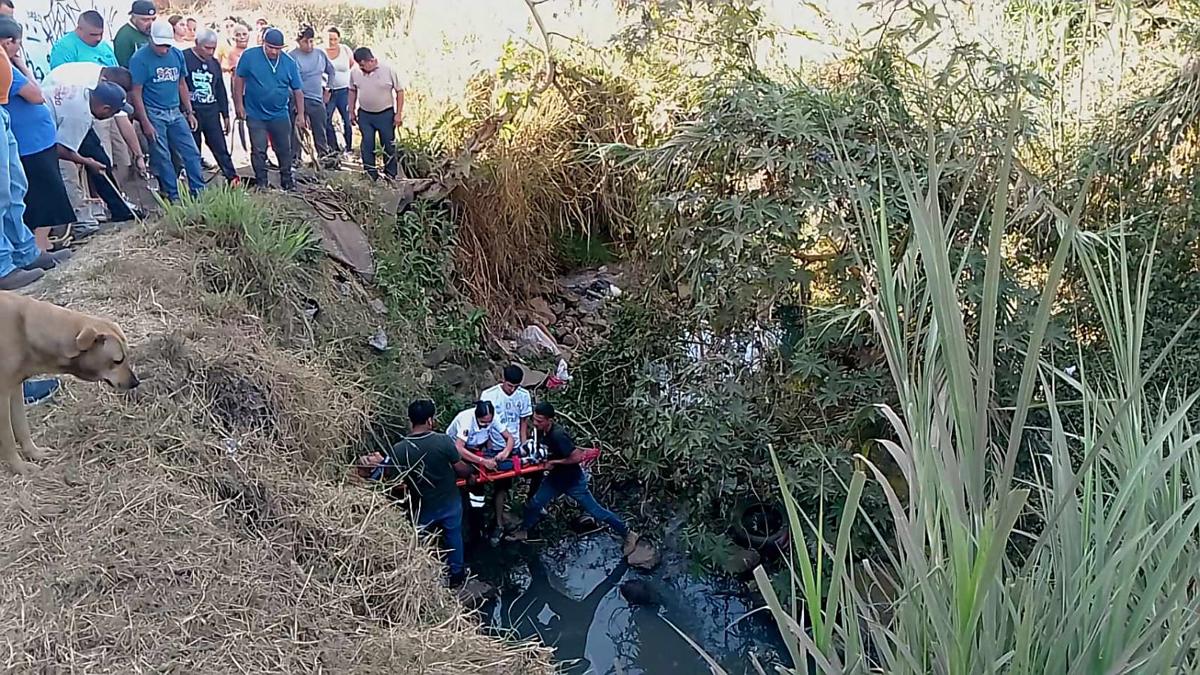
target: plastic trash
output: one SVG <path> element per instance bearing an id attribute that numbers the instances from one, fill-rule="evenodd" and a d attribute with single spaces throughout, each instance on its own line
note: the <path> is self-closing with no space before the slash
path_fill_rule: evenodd
<path id="1" fill-rule="evenodd" d="M 557 366 L 555 374 L 547 378 L 546 383 L 547 388 L 554 390 L 565 387 L 571 379 L 568 369 L 567 363 L 565 359 L 560 359 Z"/>

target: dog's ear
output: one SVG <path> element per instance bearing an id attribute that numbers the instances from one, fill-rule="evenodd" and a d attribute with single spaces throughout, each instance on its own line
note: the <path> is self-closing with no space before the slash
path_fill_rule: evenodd
<path id="1" fill-rule="evenodd" d="M 83 327 L 75 337 L 75 347 L 80 353 L 89 349 L 99 340 L 103 337 L 93 327 L 89 325 Z"/>

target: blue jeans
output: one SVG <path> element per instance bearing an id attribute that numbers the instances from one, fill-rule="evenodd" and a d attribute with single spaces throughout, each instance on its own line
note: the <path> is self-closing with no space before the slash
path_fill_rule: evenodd
<path id="1" fill-rule="evenodd" d="M 433 510 L 426 510 L 423 505 L 418 518 L 418 525 L 422 528 L 439 527 L 443 530 L 445 545 L 448 550 L 447 560 L 449 571 L 451 576 L 461 575 L 465 570 L 465 548 L 463 536 L 463 508 L 461 499 L 454 499 L 451 503 L 439 509 Z"/>
<path id="2" fill-rule="evenodd" d="M 557 498 L 564 495 L 570 497 L 587 513 L 595 519 L 608 525 L 619 535 L 623 537 L 628 533 L 628 528 L 620 517 L 600 505 L 591 494 L 586 479 L 582 477 L 575 481 L 565 482 L 552 475 L 544 480 L 531 500 L 526 506 L 522 527 L 526 531 L 531 530 L 541 517 L 541 511 Z"/>
<path id="3" fill-rule="evenodd" d="M 190 190 L 194 193 L 198 193 L 205 188 L 200 161 L 200 155 L 192 133 L 180 109 L 163 109 L 147 107 L 146 113 L 155 130 L 156 138 L 150 145 L 150 164 L 162 191 L 170 202 L 179 200 L 178 177 L 172 162 L 172 152 L 177 153 L 182 162 Z"/>
<path id="4" fill-rule="evenodd" d="M 351 150 L 352 140 L 352 127 L 349 119 L 348 102 L 348 87 L 330 91 L 330 100 L 326 105 L 327 125 L 327 134 L 335 151 L 340 150 L 337 141 L 337 131 L 333 124 L 333 118 L 335 111 L 340 115 L 343 129 L 342 129 L 345 142 L 344 148 L 347 152 Z"/>
<path id="5" fill-rule="evenodd" d="M 31 264 L 41 254 L 30 230 L 24 225 L 25 197 L 29 186 L 19 154 L 17 143 L 11 127 L 11 120 L 7 110 L 0 106 L 0 219 L 0 277 L 6 276 L 16 269 Z"/>

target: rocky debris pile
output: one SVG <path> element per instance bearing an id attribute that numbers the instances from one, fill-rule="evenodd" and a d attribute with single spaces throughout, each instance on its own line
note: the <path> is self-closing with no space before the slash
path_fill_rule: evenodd
<path id="1" fill-rule="evenodd" d="M 543 356 L 569 357 L 574 353 L 592 346 L 603 340 L 610 326 L 605 311 L 622 293 L 622 271 L 614 266 L 604 266 L 594 270 L 588 270 L 558 279 L 553 294 L 532 298 L 520 312 L 520 317 L 525 324 L 511 344 L 514 354 L 528 358 Z"/>
<path id="2" fill-rule="evenodd" d="M 481 391 L 495 384 L 498 380 L 498 366 L 486 359 L 474 356 L 450 343 L 442 343 L 424 355 L 422 363 L 427 370 L 421 378 L 425 383 L 437 382 L 464 400 L 475 400 Z"/>

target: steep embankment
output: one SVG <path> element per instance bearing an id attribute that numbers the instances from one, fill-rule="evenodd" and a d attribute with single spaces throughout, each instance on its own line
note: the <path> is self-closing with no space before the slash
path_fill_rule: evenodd
<path id="1" fill-rule="evenodd" d="M 329 263 L 308 259 L 304 293 L 284 292 L 278 268 L 252 268 L 232 230 L 185 231 L 153 226 L 98 238 L 33 294 L 78 310 L 113 317 L 127 332 L 144 385 L 128 398 L 70 378 L 56 401 L 31 415 L 38 439 L 57 451 L 35 478 L 9 478 L 0 497 L 0 556 L 0 625 L 7 649 L 1 658 L 6 671 L 270 673 L 327 672 L 547 672 L 544 654 L 531 647 L 511 647 L 481 634 L 478 624 L 440 584 L 441 566 L 402 513 L 368 490 L 340 484 L 334 465 L 364 430 L 373 400 L 353 362 L 360 336 L 350 334 L 368 325 L 365 293 L 351 282 L 336 281 Z M 302 311 L 308 305 L 323 307 L 314 320 Z"/>

